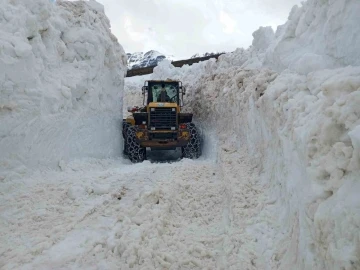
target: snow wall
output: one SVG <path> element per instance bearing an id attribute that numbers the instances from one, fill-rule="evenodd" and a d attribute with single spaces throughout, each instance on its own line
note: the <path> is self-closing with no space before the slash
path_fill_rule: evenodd
<path id="1" fill-rule="evenodd" d="M 327 1 L 309 0 L 300 7 L 294 7 L 286 24 L 279 26 L 275 34 L 270 27 L 263 27 L 254 33 L 253 46 L 247 50 L 239 49 L 233 53 L 220 56 L 219 61 L 212 60 L 177 69 L 165 60 L 154 70 L 153 79 L 181 79 L 187 88 L 186 107 L 191 108 L 202 130 L 216 132 L 220 146 L 235 150 L 245 146 L 261 171 L 261 182 L 268 187 L 269 204 L 263 208 L 270 208 L 278 225 L 272 236 L 273 241 L 257 239 L 255 245 L 270 269 L 360 269 L 360 196 L 360 55 L 358 50 L 360 43 L 360 26 L 356 15 L 360 13 L 360 2 L 355 0 L 331 0 Z M 141 102 L 140 90 L 143 81 L 141 77 L 129 79 L 128 100 Z M 221 149 L 216 158 L 221 164 Z M 134 90 L 138 80 L 138 93 Z"/>
<path id="2" fill-rule="evenodd" d="M 85 2 L 68 2 L 57 1 L 56 5 L 46 0 L 18 1 L 2 0 L 0 7 L 0 132 L 0 178 L 10 177 L 20 173 L 25 173 L 27 169 L 45 165 L 53 167 L 74 158 L 89 157 L 101 158 L 119 156 L 121 149 L 122 94 L 126 67 L 126 54 L 110 31 L 110 22 L 104 14 L 103 7 L 95 1 Z"/>

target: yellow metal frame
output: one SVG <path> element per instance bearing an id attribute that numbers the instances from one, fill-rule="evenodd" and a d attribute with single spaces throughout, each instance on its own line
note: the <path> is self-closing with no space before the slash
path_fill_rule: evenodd
<path id="1" fill-rule="evenodd" d="M 150 102 L 147 107 L 147 112 L 149 113 L 151 108 L 175 108 L 177 109 L 177 113 L 180 113 L 180 105 L 179 107 L 177 103 L 162 102 L 164 103 L 160 102 Z"/>
<path id="2" fill-rule="evenodd" d="M 132 125 L 133 127 L 135 124 L 135 120 L 133 116 L 134 115 L 131 115 L 126 118 L 126 122 Z"/>
<path id="3" fill-rule="evenodd" d="M 144 130 L 138 130 L 136 133 L 136 140 L 137 138 L 139 144 L 143 147 L 160 147 L 158 148 L 167 147 L 181 147 L 186 145 L 190 139 L 190 131 L 188 130 L 180 130 L 176 132 L 178 136 L 176 140 L 167 140 L 169 139 L 162 140 L 164 139 L 149 140 L 149 134 L 156 133 L 168 133 L 171 131 L 157 131 L 159 132 Z"/>

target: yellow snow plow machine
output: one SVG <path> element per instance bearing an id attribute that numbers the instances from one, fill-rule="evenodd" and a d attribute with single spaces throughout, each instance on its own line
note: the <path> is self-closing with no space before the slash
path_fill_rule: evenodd
<path id="1" fill-rule="evenodd" d="M 146 152 L 148 148 L 152 151 L 161 150 L 174 150 L 179 147 L 181 147 L 182 158 L 197 159 L 201 154 L 200 136 L 194 123 L 192 123 L 193 113 L 182 113 L 183 100 L 186 90 L 181 81 L 173 80 L 147 80 L 142 88 L 143 100 L 143 107 L 128 107 L 128 111 L 132 114 L 123 120 L 123 128 L 122 132 L 124 140 L 124 154 L 134 163 L 141 162 L 146 159 Z"/>

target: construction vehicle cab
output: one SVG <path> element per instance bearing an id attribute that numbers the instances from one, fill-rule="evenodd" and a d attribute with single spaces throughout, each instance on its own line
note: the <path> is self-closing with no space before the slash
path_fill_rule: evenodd
<path id="1" fill-rule="evenodd" d="M 181 81 L 173 80 L 150 80 L 146 81 L 142 89 L 143 99 L 143 107 L 129 107 L 128 112 L 132 113 L 123 122 L 124 152 L 132 162 L 140 162 L 146 159 L 146 152 L 147 148 L 151 150 L 173 150 L 180 146 L 182 150 L 182 157 L 189 158 L 198 158 L 200 155 L 200 137 L 196 128 L 192 121 L 193 113 L 182 113 L 181 110 L 183 103 L 183 98 L 186 91 Z"/>

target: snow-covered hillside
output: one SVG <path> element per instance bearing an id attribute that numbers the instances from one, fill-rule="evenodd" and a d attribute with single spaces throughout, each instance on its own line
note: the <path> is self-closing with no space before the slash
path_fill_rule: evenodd
<path id="1" fill-rule="evenodd" d="M 195 54 L 192 56 L 190 57 L 193 58 L 204 57 L 211 56 L 219 53 L 215 52 L 217 53 L 211 52 L 211 53 L 207 53 L 199 54 L 200 53 Z"/>
<path id="2" fill-rule="evenodd" d="M 141 52 L 131 53 L 127 53 L 128 61 L 128 68 L 131 69 L 135 69 L 153 66 L 155 66 L 159 64 L 163 59 L 173 60 L 173 56 L 167 56 L 158 52 L 154 50 L 152 50 L 145 53 Z"/>
<path id="3" fill-rule="evenodd" d="M 126 67 L 126 56 L 122 48 L 110 31 L 110 24 L 101 5 L 93 1 L 87 2 L 59 2 L 55 5 L 46 0 L 22 1 L 6 1 L 0 3 L 0 42 L 1 46 L 0 63 L 0 123 L 0 178 L 9 177 L 24 173 L 29 168 L 45 165 L 55 166 L 60 162 L 82 157 L 114 157 L 119 155 L 121 146 L 119 135 L 122 110 L 122 92 Z"/>

